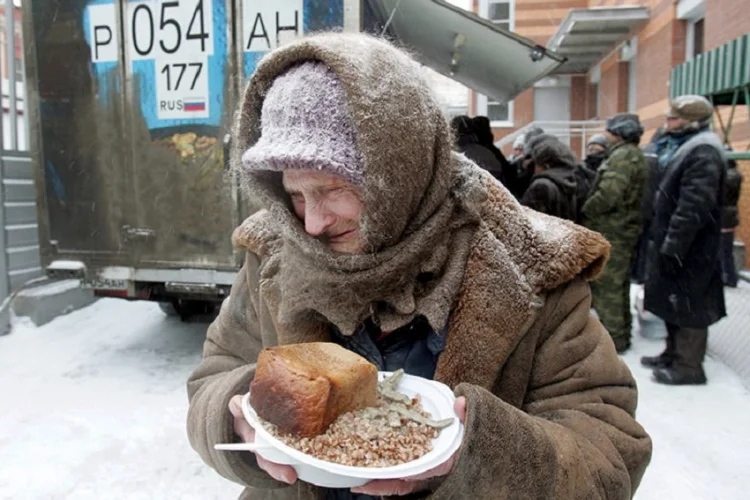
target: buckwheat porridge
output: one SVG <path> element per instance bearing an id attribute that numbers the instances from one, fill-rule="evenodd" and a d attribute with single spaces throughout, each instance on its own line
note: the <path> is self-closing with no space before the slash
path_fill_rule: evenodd
<path id="1" fill-rule="evenodd" d="M 422 407 L 419 397 L 412 399 L 396 391 L 395 387 L 403 372 L 399 371 L 379 384 L 379 399 L 376 406 L 344 414 L 333 423 L 324 434 L 309 438 L 280 433 L 274 425 L 261 420 L 265 429 L 285 444 L 301 452 L 322 460 L 345 465 L 363 467 L 384 467 L 397 465 L 416 460 L 432 450 L 432 440 L 438 437 L 440 430 L 452 424 L 455 419 L 451 418 L 435 422 Z"/>

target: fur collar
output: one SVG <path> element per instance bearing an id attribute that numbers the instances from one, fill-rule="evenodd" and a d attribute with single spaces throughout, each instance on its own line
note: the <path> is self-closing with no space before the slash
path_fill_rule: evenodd
<path id="1" fill-rule="evenodd" d="M 471 246 L 464 277 L 451 318 L 445 350 L 439 359 L 436 378 L 453 387 L 462 382 L 472 383 L 489 389 L 497 375 L 497 371 L 506 361 L 534 318 L 533 311 L 542 305 L 544 294 L 580 276 L 591 281 L 601 273 L 609 254 L 609 244 L 602 236 L 570 222 L 541 214 L 521 206 L 503 186 L 485 172 L 484 177 L 489 195 L 482 208 L 482 222 Z M 269 228 L 270 216 L 263 210 L 250 217 L 233 234 L 234 245 L 257 254 L 262 260 L 271 258 L 280 246 L 280 236 Z M 311 320 L 307 325 L 283 325 L 275 322 L 280 343 L 287 343 L 329 340 L 322 324 Z M 270 275 L 275 272 L 272 266 L 261 266 L 259 292 L 273 316 L 278 306 L 278 290 L 273 289 Z"/>

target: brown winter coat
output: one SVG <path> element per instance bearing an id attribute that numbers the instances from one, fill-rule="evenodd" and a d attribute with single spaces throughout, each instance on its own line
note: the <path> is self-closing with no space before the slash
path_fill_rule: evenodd
<path id="1" fill-rule="evenodd" d="M 466 396 L 468 405 L 465 440 L 453 470 L 427 497 L 434 499 L 462 498 L 615 499 L 632 498 L 651 456 L 651 440 L 634 418 L 638 395 L 632 375 L 616 354 L 613 343 L 600 323 L 589 314 L 591 300 L 588 282 L 600 273 L 608 252 L 608 243 L 595 233 L 521 207 L 489 174 L 483 174 L 490 196 L 483 206 L 481 226 L 476 234 L 449 327 L 446 347 L 439 359 L 435 378 L 455 389 L 456 394 Z M 209 327 L 203 361 L 188 382 L 189 399 L 188 432 L 191 443 L 206 463 L 228 479 L 247 486 L 242 498 L 263 499 L 320 499 L 322 490 L 304 483 L 288 486 L 275 481 L 255 466 L 253 455 L 213 450 L 214 444 L 235 441 L 228 405 L 230 397 L 247 392 L 259 349 L 281 343 L 328 340 L 328 332 L 318 326 L 309 330 L 288 331 L 276 321 L 278 301 L 264 275 L 264 264 L 278 236 L 265 231 L 264 211 L 247 220 L 235 233 L 234 242 L 248 250 L 246 261 L 216 321 Z"/>

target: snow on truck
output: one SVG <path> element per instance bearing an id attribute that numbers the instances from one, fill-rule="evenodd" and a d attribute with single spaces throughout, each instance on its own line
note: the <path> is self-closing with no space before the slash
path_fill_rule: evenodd
<path id="1" fill-rule="evenodd" d="M 36 169 L 41 258 L 47 274 L 55 278 L 78 278 L 97 295 L 162 302 L 165 309 L 185 316 L 221 301 L 228 293 L 243 257 L 231 247 L 230 234 L 248 214 L 252 201 L 245 199 L 235 179 L 227 174 L 228 134 L 243 85 L 265 53 L 303 34 L 323 30 L 366 31 L 386 35 L 409 47 L 425 65 L 503 103 L 558 67 L 564 60 L 529 41 L 442 0 L 74 0 L 64 2 L 23 1 L 31 148 Z"/>

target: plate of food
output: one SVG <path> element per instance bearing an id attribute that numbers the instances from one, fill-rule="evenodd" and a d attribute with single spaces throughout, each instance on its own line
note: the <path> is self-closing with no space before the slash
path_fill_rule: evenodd
<path id="1" fill-rule="evenodd" d="M 300 480 L 322 487 L 351 489 L 376 479 L 399 479 L 423 473 L 447 461 L 461 446 L 464 428 L 454 412 L 455 395 L 445 384 L 398 372 L 378 372 L 376 367 L 357 354 L 330 343 L 310 343 L 275 347 L 264 350 L 258 358 L 255 377 L 248 393 L 243 396 L 242 409 L 246 420 L 255 430 L 255 442 L 217 445 L 216 449 L 252 451 L 271 462 L 293 466 Z"/>

